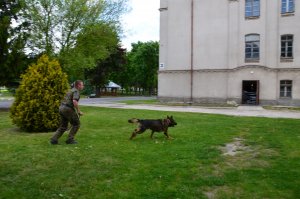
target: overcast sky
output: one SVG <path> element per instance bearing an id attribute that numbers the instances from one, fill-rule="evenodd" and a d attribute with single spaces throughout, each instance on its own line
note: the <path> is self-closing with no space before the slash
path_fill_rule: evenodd
<path id="1" fill-rule="evenodd" d="M 145 42 L 150 41 L 159 41 L 159 10 L 158 12 L 160 0 L 129 0 L 129 4 L 131 7 L 131 11 L 123 16 L 122 24 L 124 31 L 124 36 L 125 37 L 121 38 L 123 46 L 129 51 L 131 50 L 131 43 L 135 43 L 139 41 Z"/>

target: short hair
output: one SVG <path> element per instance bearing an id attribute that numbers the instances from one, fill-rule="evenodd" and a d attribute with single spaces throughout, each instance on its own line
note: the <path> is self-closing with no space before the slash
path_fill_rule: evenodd
<path id="1" fill-rule="evenodd" d="M 83 82 L 82 80 L 77 80 L 74 82 L 74 86 L 77 88 L 80 83 L 84 83 Z"/>

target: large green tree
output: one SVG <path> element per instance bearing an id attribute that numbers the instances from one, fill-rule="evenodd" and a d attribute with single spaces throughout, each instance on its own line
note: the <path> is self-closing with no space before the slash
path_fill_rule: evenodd
<path id="1" fill-rule="evenodd" d="M 96 62 L 100 60 L 105 60 L 112 52 L 119 42 L 118 34 L 120 34 L 119 21 L 121 14 L 127 11 L 127 0 L 38 0 L 25 0 L 27 3 L 25 19 L 31 22 L 31 35 L 30 40 L 27 44 L 33 54 L 45 53 L 50 56 L 56 56 L 60 60 L 64 71 L 68 72 L 70 81 L 74 80 L 74 78 L 83 78 L 83 71 L 96 66 Z"/>
<path id="2" fill-rule="evenodd" d="M 22 1 L 10 0 L 0 1 L 0 70 L 1 68 L 0 77 L 0 85 L 4 85 L 9 86 L 14 83 L 24 69 L 25 68 L 27 59 L 24 52 L 24 47 L 26 42 L 26 38 L 28 35 L 25 31 L 29 24 L 25 22 L 21 23 L 17 23 L 20 17 L 20 11 L 24 5 Z"/>
<path id="3" fill-rule="evenodd" d="M 128 54 L 128 58 L 129 62 L 128 71 L 131 73 L 130 78 L 131 85 L 137 88 L 142 88 L 144 92 L 146 89 L 151 95 L 157 87 L 157 76 L 158 66 L 159 50 L 159 46 L 158 42 L 152 41 L 147 42 L 143 42 L 133 43 L 131 52 Z"/>
<path id="4" fill-rule="evenodd" d="M 110 55 L 114 53 L 119 41 L 117 32 L 113 25 L 105 23 L 100 22 L 91 24 L 83 28 L 81 32 L 78 34 L 75 46 L 67 51 L 60 53 L 60 60 L 65 70 L 69 75 L 70 80 L 74 82 L 75 78 L 85 79 L 84 75 L 84 71 L 89 70 L 97 66 L 97 62 L 103 61 L 110 57 Z"/>
<path id="5" fill-rule="evenodd" d="M 25 13 L 26 13 L 24 20 L 30 21 L 31 25 L 31 37 L 28 46 L 33 53 L 37 53 L 44 52 L 49 55 L 55 52 L 64 52 L 73 48 L 76 44 L 78 34 L 88 25 L 103 22 L 111 24 L 118 24 L 120 15 L 127 10 L 127 0 L 49 0 L 25 0 L 27 5 Z M 114 9 L 118 5 L 119 9 Z"/>
<path id="6" fill-rule="evenodd" d="M 0 85 L 6 84 L 8 80 L 16 79 L 23 70 L 28 66 L 23 63 L 29 55 L 33 58 L 37 57 L 41 54 L 47 54 L 48 56 L 58 58 L 61 62 L 64 71 L 69 73 L 70 80 L 74 77 L 82 77 L 85 70 L 96 66 L 96 62 L 106 59 L 113 51 L 116 47 L 119 41 L 118 35 L 121 35 L 120 22 L 120 15 L 127 11 L 127 0 L 26 0 L 6 0 L 1 2 L 0 17 L 0 62 L 1 66 L 0 81 Z"/>
<path id="7" fill-rule="evenodd" d="M 100 96 L 100 88 L 105 86 L 105 84 L 107 84 L 109 80 L 115 81 L 123 86 L 124 84 L 125 83 L 121 81 L 120 75 L 124 73 L 125 67 L 124 69 L 126 62 L 126 50 L 120 47 L 116 47 L 113 53 L 108 57 L 104 60 L 99 60 L 96 67 L 88 70 L 86 70 L 86 78 L 90 80 L 91 84 L 95 86 L 96 88 L 96 94 Z"/>

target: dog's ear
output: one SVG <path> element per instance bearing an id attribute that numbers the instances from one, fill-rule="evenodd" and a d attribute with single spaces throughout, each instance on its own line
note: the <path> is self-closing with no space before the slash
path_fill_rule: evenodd
<path id="1" fill-rule="evenodd" d="M 168 120 L 169 118 L 169 116 L 167 115 Z"/>

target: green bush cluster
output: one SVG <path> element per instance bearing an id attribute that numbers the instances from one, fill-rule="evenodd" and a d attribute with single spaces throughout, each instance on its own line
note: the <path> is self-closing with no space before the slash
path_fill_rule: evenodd
<path id="1" fill-rule="evenodd" d="M 28 132 L 41 132 L 52 131 L 58 127 L 59 123 L 59 118 L 58 109 L 61 101 L 69 87 L 67 76 L 61 69 L 59 62 L 55 60 L 50 60 L 45 54 L 38 59 L 37 64 L 32 64 L 21 77 L 22 79 L 19 87 L 16 91 L 15 100 L 10 110 L 13 123 L 22 129 Z"/>

